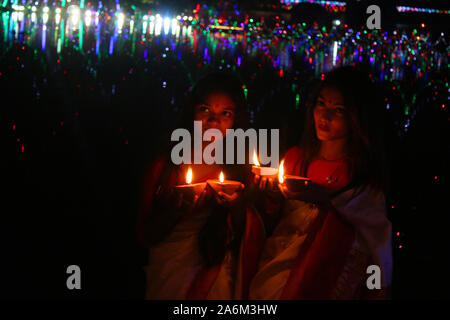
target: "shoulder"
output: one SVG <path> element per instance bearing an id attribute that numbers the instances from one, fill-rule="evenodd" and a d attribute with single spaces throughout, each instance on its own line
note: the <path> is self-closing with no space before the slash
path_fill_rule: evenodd
<path id="1" fill-rule="evenodd" d="M 286 171 L 287 173 L 292 174 L 298 173 L 296 169 L 296 168 L 299 169 L 298 164 L 302 162 L 301 161 L 303 157 L 303 150 L 296 146 L 294 146 L 287 151 L 284 158 Z"/>
<path id="2" fill-rule="evenodd" d="M 302 149 L 301 149 L 297 146 L 293 146 L 295 147 L 291 147 L 286 153 L 285 156 L 285 160 L 286 162 L 300 159 L 302 157 L 303 153 Z"/>

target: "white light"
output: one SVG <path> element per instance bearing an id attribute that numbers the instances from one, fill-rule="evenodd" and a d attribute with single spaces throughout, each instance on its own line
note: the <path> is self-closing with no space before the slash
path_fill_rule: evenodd
<path id="1" fill-rule="evenodd" d="M 48 13 L 49 12 L 49 8 L 48 7 L 44 7 L 43 10 L 44 13 Z"/>
<path id="2" fill-rule="evenodd" d="M 193 17 L 191 16 L 189 16 L 188 20 L 191 21 L 193 20 Z"/>
<path id="3" fill-rule="evenodd" d="M 12 7 L 13 10 L 19 11 L 23 11 L 25 8 L 24 6 L 13 4 Z"/>
<path id="4" fill-rule="evenodd" d="M 61 19 L 61 16 L 58 12 L 55 16 L 55 20 L 56 24 L 59 24 Z"/>
<path id="5" fill-rule="evenodd" d="M 43 23 L 46 24 L 48 20 L 49 16 L 47 13 L 44 13 L 43 16 Z"/>
<path id="6" fill-rule="evenodd" d="M 70 6 L 68 9 L 71 20 L 74 27 L 78 25 L 78 22 L 80 18 L 80 10 L 78 7 L 74 6 Z"/>
<path id="7" fill-rule="evenodd" d="M 118 25 L 119 33 L 121 33 L 123 26 L 125 17 L 124 13 L 120 12 L 118 15 Z"/>
<path id="8" fill-rule="evenodd" d="M 61 12 L 61 10 L 62 9 L 59 8 L 55 9 L 55 12 L 58 14 L 62 13 Z"/>
<path id="9" fill-rule="evenodd" d="M 34 12 L 37 10 L 35 6 L 33 6 L 32 9 L 33 13 Z"/>
<path id="10" fill-rule="evenodd" d="M 85 12 L 85 22 L 86 26 L 90 26 L 92 18 L 91 17 L 91 11 L 89 10 Z"/>
<path id="11" fill-rule="evenodd" d="M 175 34 L 177 28 L 178 22 L 178 20 L 174 18 L 173 17 L 172 22 L 171 28 L 172 34 Z"/>
<path id="12" fill-rule="evenodd" d="M 155 32 L 155 36 L 156 36 L 160 35 L 162 26 L 162 18 L 158 13 L 156 16 Z"/>
<path id="13" fill-rule="evenodd" d="M 179 15 L 175 18 L 178 20 L 182 19 L 181 18 L 181 16 Z"/>
<path id="14" fill-rule="evenodd" d="M 185 21 L 188 19 L 187 16 L 184 16 L 183 19 Z"/>
<path id="15" fill-rule="evenodd" d="M 164 17 L 164 33 L 167 34 L 169 33 L 170 26 L 171 22 L 170 18 L 166 17 L 165 19 Z"/>
<path id="16" fill-rule="evenodd" d="M 335 20 L 333 21 L 336 26 L 339 26 L 341 24 L 340 20 Z"/>

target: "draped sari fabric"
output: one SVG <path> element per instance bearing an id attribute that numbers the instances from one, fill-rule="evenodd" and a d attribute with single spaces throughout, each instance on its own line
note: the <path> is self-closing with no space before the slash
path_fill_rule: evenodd
<path id="1" fill-rule="evenodd" d="M 390 285 L 392 272 L 391 223 L 387 220 L 384 195 L 368 188 L 357 196 L 353 197 L 354 189 L 350 189 L 333 198 L 331 205 L 320 206 L 296 200 L 287 200 L 281 219 L 271 236 L 266 240 L 258 270 L 252 281 L 250 289 L 250 299 L 358 299 L 363 297 L 366 290 L 367 268 L 371 263 L 380 266 L 382 277 L 382 288 Z M 349 183 L 351 171 L 341 165 L 342 171 L 336 170 L 337 163 L 314 161 L 308 170 L 308 175 L 314 183 L 326 185 L 322 176 L 330 174 L 330 167 L 343 188 Z M 287 153 L 285 161 L 288 174 L 300 175 L 301 150 L 294 148 Z"/>

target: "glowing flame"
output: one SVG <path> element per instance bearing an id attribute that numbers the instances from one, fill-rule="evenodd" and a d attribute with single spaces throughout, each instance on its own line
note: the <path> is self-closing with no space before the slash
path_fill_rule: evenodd
<path id="1" fill-rule="evenodd" d="M 257 153 L 256 155 L 256 150 L 254 150 L 253 155 L 253 164 L 257 166 L 260 166 L 260 164 L 258 160 Z"/>
<path id="2" fill-rule="evenodd" d="M 193 177 L 193 173 L 191 168 L 189 168 L 186 175 L 186 182 L 187 184 L 191 184 L 192 182 Z"/>
<path id="3" fill-rule="evenodd" d="M 222 171 L 221 172 L 219 176 L 219 179 L 220 183 L 223 183 L 225 179 L 224 180 L 224 175 Z"/>
<path id="4" fill-rule="evenodd" d="M 279 183 L 283 183 L 284 181 L 284 160 L 282 160 L 279 167 L 278 173 L 278 177 Z"/>

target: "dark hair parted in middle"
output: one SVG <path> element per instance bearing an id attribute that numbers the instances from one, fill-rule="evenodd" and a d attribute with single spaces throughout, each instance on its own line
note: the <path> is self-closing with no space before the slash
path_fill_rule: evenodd
<path id="1" fill-rule="evenodd" d="M 306 177 L 308 167 L 320 150 L 320 142 L 316 135 L 314 120 L 314 111 L 318 98 L 323 88 L 332 88 L 338 90 L 342 95 L 345 108 L 345 115 L 347 120 L 349 132 L 348 142 L 346 151 L 352 163 L 352 180 L 350 185 L 357 188 L 356 195 L 369 186 L 376 190 L 386 192 L 388 181 L 386 156 L 384 148 L 383 115 L 381 96 L 377 87 L 372 82 L 368 73 L 355 67 L 346 66 L 334 69 L 325 76 L 324 80 L 320 82 L 314 91 L 307 105 L 305 125 L 300 145 L 304 155 L 300 173 Z"/>

